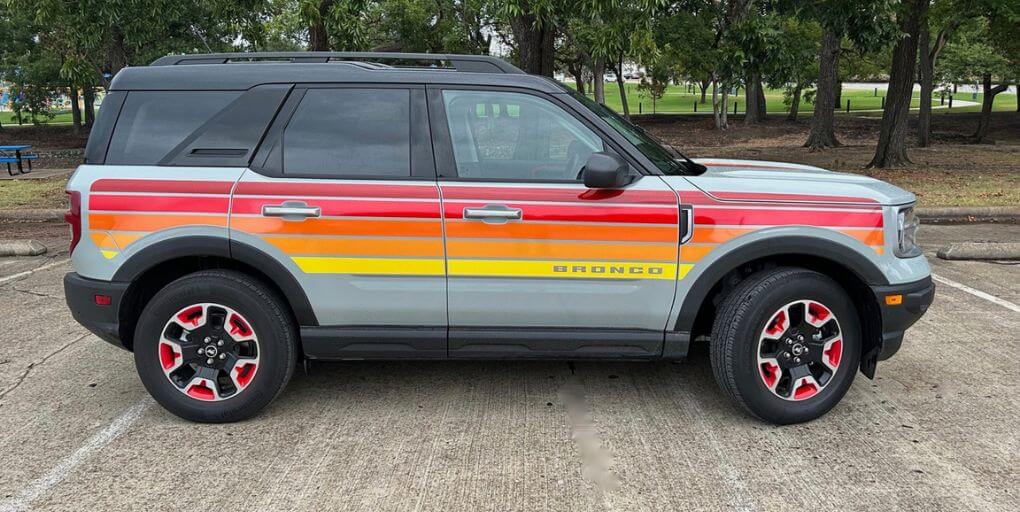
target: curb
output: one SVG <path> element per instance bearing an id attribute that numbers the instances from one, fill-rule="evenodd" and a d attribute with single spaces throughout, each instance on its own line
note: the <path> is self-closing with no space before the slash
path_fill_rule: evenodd
<path id="1" fill-rule="evenodd" d="M 927 223 L 937 224 L 944 223 L 973 223 L 996 222 L 1020 222 L 1020 208 L 1004 206 L 997 207 L 943 207 L 917 208 L 916 213 L 921 220 Z"/>
<path id="2" fill-rule="evenodd" d="M 47 253 L 47 247 L 39 241 L 24 239 L 0 239 L 0 257 L 17 256 L 37 256 Z"/>
<path id="3" fill-rule="evenodd" d="M 937 252 L 937 258 L 948 260 L 1020 260 L 1020 243 L 1016 242 L 1004 243 L 982 242 L 969 242 L 967 243 L 957 243 L 941 248 Z"/>
<path id="4" fill-rule="evenodd" d="M 0 210 L 0 220 L 37 221 L 62 220 L 66 210 L 60 209 L 10 209 L 8 210 Z"/>

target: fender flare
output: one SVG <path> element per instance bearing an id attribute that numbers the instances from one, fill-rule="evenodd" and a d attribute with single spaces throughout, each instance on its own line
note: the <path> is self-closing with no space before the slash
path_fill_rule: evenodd
<path id="1" fill-rule="evenodd" d="M 787 255 L 792 256 L 805 256 L 821 258 L 848 269 L 859 279 L 870 286 L 881 286 L 889 284 L 885 275 L 873 261 L 849 247 L 834 241 L 822 238 L 798 235 L 783 235 L 758 240 L 728 250 L 697 275 L 694 282 L 683 298 L 674 331 L 691 332 L 700 309 L 714 287 L 727 273 L 748 263 L 763 258 Z"/>
<path id="2" fill-rule="evenodd" d="M 118 269 L 113 277 L 113 281 L 132 282 L 145 272 L 160 264 L 176 259 L 190 257 L 217 257 L 232 260 L 255 269 L 263 274 L 271 283 L 279 288 L 292 310 L 300 326 L 317 326 L 318 322 L 305 292 L 291 272 L 275 259 L 261 250 L 245 243 L 223 237 L 197 235 L 176 237 L 157 242 L 130 256 Z"/>

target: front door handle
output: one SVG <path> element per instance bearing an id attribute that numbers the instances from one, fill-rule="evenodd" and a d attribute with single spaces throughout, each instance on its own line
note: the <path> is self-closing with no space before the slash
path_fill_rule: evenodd
<path id="1" fill-rule="evenodd" d="M 463 208 L 463 219 L 490 221 L 500 221 L 521 220 L 523 216 L 522 210 L 518 208 L 510 208 L 503 205 L 487 205 L 482 208 Z"/>
<path id="2" fill-rule="evenodd" d="M 693 205 L 680 205 L 680 244 L 684 244 L 688 242 L 692 239 L 694 232 L 694 209 Z"/>
<path id="3" fill-rule="evenodd" d="M 263 205 L 262 210 L 262 215 L 268 217 L 280 217 L 286 220 L 302 220 L 311 217 L 318 217 L 322 214 L 319 206 L 309 206 L 305 203 L 301 201 L 286 201 L 279 205 Z"/>

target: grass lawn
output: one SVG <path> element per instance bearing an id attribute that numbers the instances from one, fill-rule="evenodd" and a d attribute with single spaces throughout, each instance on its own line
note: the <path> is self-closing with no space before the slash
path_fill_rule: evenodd
<path id="1" fill-rule="evenodd" d="M 40 124 L 60 124 L 64 123 L 69 124 L 72 122 L 72 113 L 68 110 L 66 111 L 58 111 L 54 117 L 48 119 L 40 118 L 39 120 Z M 0 112 L 0 121 L 5 127 L 11 125 L 17 125 L 17 116 L 13 113 L 9 111 Z M 24 115 L 22 120 L 24 125 L 30 125 L 32 124 L 30 116 Z M 96 112 L 98 115 L 98 108 Z"/>
<path id="2" fill-rule="evenodd" d="M 669 86 L 663 98 L 655 102 L 654 109 L 656 113 L 693 113 L 697 102 L 697 112 L 711 112 L 711 94 L 710 90 L 704 104 L 699 103 L 701 93 L 688 93 L 685 86 Z M 876 97 L 874 90 L 844 89 L 839 112 L 844 112 L 849 99 L 851 111 L 881 110 L 884 91 L 879 90 Z M 651 98 L 639 91 L 637 83 L 625 83 L 631 114 L 644 113 L 652 113 L 653 107 Z M 955 97 L 953 109 L 935 109 L 935 113 L 964 112 L 979 112 L 983 95 L 979 94 L 975 100 L 971 94 L 959 94 Z M 771 113 L 788 112 L 788 107 L 783 101 L 783 90 L 769 89 L 766 93 L 766 110 Z M 619 89 L 616 83 L 606 83 L 606 105 L 622 113 L 622 103 L 619 96 Z M 1011 111 L 1016 109 L 1016 94 L 997 94 L 993 108 L 997 111 Z M 745 111 L 743 92 L 741 89 L 736 98 L 730 97 L 730 113 L 735 100 L 739 114 Z M 815 105 L 801 100 L 800 113 L 810 113 Z M 955 100 L 961 100 L 980 103 L 972 106 L 960 106 Z M 912 101 L 912 108 L 918 108 L 919 96 L 916 91 Z M 931 103 L 935 107 L 940 106 L 940 98 L 937 94 Z"/>
<path id="3" fill-rule="evenodd" d="M 64 190 L 67 182 L 67 176 L 60 177 L 41 179 L 28 179 L 6 180 L 0 181 L 0 209 L 37 208 L 64 208 L 68 205 Z"/>

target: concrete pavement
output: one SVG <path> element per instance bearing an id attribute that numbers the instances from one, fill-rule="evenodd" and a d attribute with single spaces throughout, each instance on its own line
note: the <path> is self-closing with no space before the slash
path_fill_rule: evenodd
<path id="1" fill-rule="evenodd" d="M 907 335 L 902 352 L 880 365 L 876 381 L 859 377 L 842 403 L 824 418 L 806 425 L 775 427 L 754 421 L 729 404 L 715 386 L 704 348 L 684 363 L 449 362 L 355 362 L 315 365 L 310 376 L 299 372 L 279 399 L 254 420 L 225 426 L 182 422 L 150 401 L 136 376 L 130 355 L 99 340 L 74 323 L 64 306 L 60 278 L 68 269 L 65 250 L 55 242 L 49 256 L 0 260 L 0 392 L 0 510 L 209 509 L 240 510 L 794 510 L 1013 510 L 1020 497 L 1020 314 L 955 287 L 940 285 L 933 308 Z M 934 259 L 933 250 L 950 242 L 977 239 L 1020 241 L 1020 225 L 976 226 L 924 226 L 920 232 L 936 275 L 1015 304 L 1020 303 L 1020 266 Z"/>

